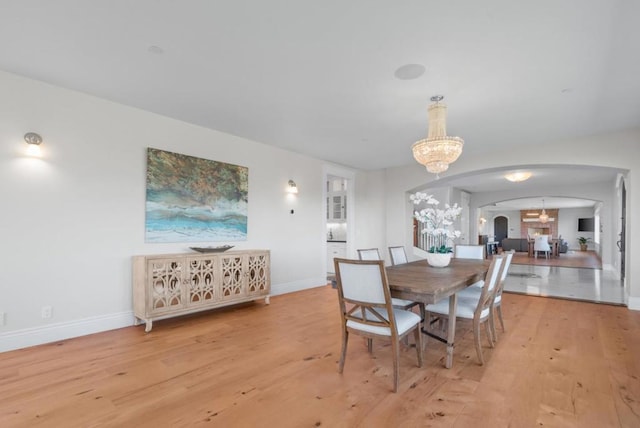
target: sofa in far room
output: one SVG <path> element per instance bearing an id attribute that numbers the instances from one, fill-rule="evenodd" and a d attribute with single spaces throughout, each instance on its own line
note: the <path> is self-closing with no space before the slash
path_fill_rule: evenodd
<path id="1" fill-rule="evenodd" d="M 503 251 L 507 251 L 514 250 L 517 252 L 528 252 L 528 240 L 521 238 L 504 238 L 501 242 L 501 246 Z"/>
<path id="2" fill-rule="evenodd" d="M 568 242 L 562 238 L 560 236 L 559 241 L 559 247 L 558 252 L 561 253 L 567 253 L 568 251 Z"/>

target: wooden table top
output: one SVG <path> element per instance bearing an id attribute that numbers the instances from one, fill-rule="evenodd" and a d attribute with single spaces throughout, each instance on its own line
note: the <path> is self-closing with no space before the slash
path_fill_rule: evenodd
<path id="1" fill-rule="evenodd" d="M 393 266 L 386 268 L 389 285 L 393 297 L 422 302 L 426 304 L 431 304 L 449 296 L 484 278 L 487 272 L 491 262 L 487 260 L 463 259 L 457 259 L 453 258 L 449 266 L 442 268 L 432 267 L 424 260 Z"/>

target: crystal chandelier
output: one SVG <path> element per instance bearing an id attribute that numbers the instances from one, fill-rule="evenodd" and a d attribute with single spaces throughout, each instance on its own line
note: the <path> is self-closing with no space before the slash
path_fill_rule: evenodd
<path id="1" fill-rule="evenodd" d="M 446 135 L 446 115 L 447 109 L 446 105 L 439 102 L 444 98 L 439 95 L 431 98 L 432 103 L 428 108 L 428 134 L 427 138 L 418 141 L 412 145 L 412 149 L 413 155 L 417 162 L 425 166 L 428 172 L 438 174 L 447 170 L 450 164 L 456 161 L 462 152 L 464 141 L 458 137 L 451 137 Z"/>
<path id="2" fill-rule="evenodd" d="M 547 223 L 549 219 L 549 217 L 544 208 L 544 198 L 542 201 L 542 211 L 539 217 L 539 221 L 542 223 Z"/>

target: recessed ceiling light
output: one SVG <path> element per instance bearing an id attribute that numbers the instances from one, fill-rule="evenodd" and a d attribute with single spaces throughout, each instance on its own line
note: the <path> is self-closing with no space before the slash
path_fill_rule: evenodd
<path id="1" fill-rule="evenodd" d="M 401 80 L 411 80 L 416 79 L 420 77 L 424 74 L 426 70 L 425 66 L 418 64 L 407 64 L 398 68 L 394 73 L 395 77 Z"/>
<path id="2" fill-rule="evenodd" d="M 511 173 L 508 173 L 503 177 L 512 182 L 521 182 L 526 180 L 530 178 L 532 174 L 531 172 L 515 172 Z"/>
<path id="3" fill-rule="evenodd" d="M 571 88 L 565 88 L 561 90 L 561 93 L 565 94 L 570 93 L 574 90 Z"/>
<path id="4" fill-rule="evenodd" d="M 148 52 L 151 52 L 149 53 L 160 55 L 164 53 L 164 51 L 161 47 L 154 45 L 153 45 L 148 48 Z"/>

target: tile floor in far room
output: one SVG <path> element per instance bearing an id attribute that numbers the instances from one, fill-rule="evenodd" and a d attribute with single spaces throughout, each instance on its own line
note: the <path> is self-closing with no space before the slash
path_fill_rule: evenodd
<path id="1" fill-rule="evenodd" d="M 577 268 L 570 268 L 551 266 L 518 265 L 512 264 L 505 282 L 504 291 L 539 296 L 566 298 L 601 303 L 625 305 L 625 293 L 622 281 L 616 278 L 613 272 L 599 269 Z"/>

